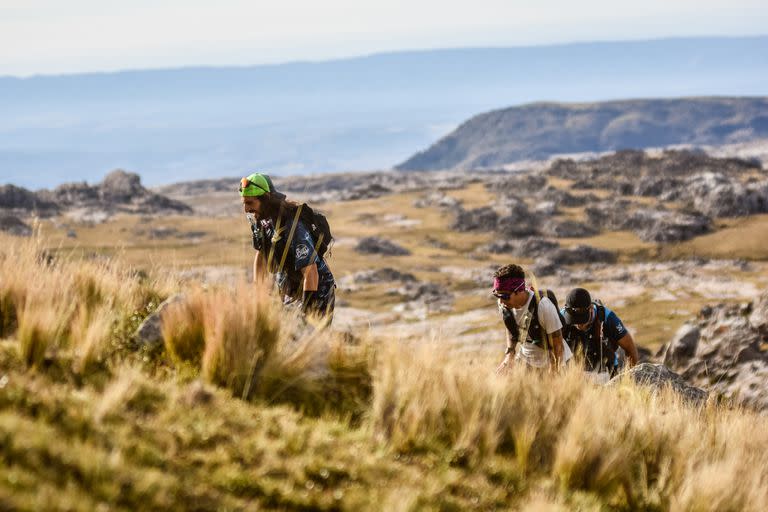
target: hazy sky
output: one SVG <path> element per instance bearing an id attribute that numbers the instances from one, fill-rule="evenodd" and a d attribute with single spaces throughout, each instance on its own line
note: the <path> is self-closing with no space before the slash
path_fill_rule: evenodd
<path id="1" fill-rule="evenodd" d="M 699 35 L 724 35 L 735 36 L 768 34 L 768 0 L 643 0 L 630 3 L 613 0 L 469 0 L 458 2 L 447 0 L 204 0 L 0 0 L 0 75 L 22 75 L 195 65 L 244 65 L 310 59 L 324 59 L 403 49 L 479 46 L 533 45 L 579 41 L 620 40 Z"/>

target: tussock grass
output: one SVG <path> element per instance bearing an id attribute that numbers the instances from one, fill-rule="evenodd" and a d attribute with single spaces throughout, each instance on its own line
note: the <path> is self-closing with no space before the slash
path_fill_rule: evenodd
<path id="1" fill-rule="evenodd" d="M 336 410 L 353 419 L 358 419 L 371 393 L 369 356 L 369 345 L 350 346 L 324 327 L 322 321 L 303 320 L 297 311 L 287 311 L 268 288 L 244 283 L 232 289 L 216 288 L 193 288 L 177 303 L 170 306 L 163 314 L 163 338 L 171 359 L 178 368 L 195 367 L 206 381 L 229 390 L 233 395 L 245 400 L 260 400 L 268 403 L 289 402 L 311 415 Z"/>
<path id="2" fill-rule="evenodd" d="M 349 340 L 286 311 L 266 289 L 244 284 L 231 288 L 188 287 L 184 299 L 166 310 L 162 331 L 169 357 L 152 370 L 114 355 L 109 375 L 94 369 L 122 327 L 161 295 L 160 288 L 110 262 L 39 258 L 33 242 L 1 247 L 0 298 L 18 326 L 0 344 L 0 508 L 29 510 L 170 509 L 435 510 L 499 509 L 604 510 L 763 510 L 768 496 L 768 418 L 712 402 L 699 409 L 685 404 L 669 390 L 654 393 L 627 380 L 612 387 L 595 387 L 575 367 L 556 374 L 534 372 L 515 366 L 502 376 L 494 375 L 495 362 L 450 352 L 451 343 L 390 341 L 380 344 Z M 58 379 L 49 360 L 67 365 L 79 378 Z M 188 368 L 206 382 L 188 382 Z"/>
<path id="3" fill-rule="evenodd" d="M 156 307 L 158 298 L 169 290 L 173 284 L 164 280 L 144 278 L 132 271 L 121 266 L 119 260 L 85 260 L 72 255 L 60 254 L 54 257 L 42 249 L 41 239 L 36 237 L 26 240 L 3 236 L 0 245 L 0 337 L 17 336 L 23 360 L 30 366 L 39 366 L 48 355 L 61 350 L 72 353 L 76 371 L 83 372 L 93 363 L 102 359 L 119 343 L 119 326 L 138 311 L 145 311 L 149 303 Z"/>
<path id="4" fill-rule="evenodd" d="M 590 385 L 575 368 L 553 376 L 515 368 L 502 377 L 491 375 L 489 370 L 450 359 L 438 345 L 415 348 L 406 358 L 401 347 L 380 356 L 374 375 L 374 398 L 370 418 L 375 437 L 403 453 L 450 452 L 453 464 L 478 469 L 495 456 L 509 457 L 527 480 L 550 479 L 562 496 L 589 495 L 604 503 L 635 509 L 726 510 L 761 510 L 768 493 L 768 421 L 741 410 L 731 410 L 712 404 L 700 410 L 686 405 L 670 389 L 657 394 L 626 381 L 618 387 L 606 388 Z"/>

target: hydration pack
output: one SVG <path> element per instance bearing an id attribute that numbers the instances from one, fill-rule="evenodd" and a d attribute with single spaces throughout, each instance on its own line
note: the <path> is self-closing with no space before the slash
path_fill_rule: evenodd
<path id="1" fill-rule="evenodd" d="M 531 316 L 531 320 L 529 324 L 528 331 L 523 338 L 525 339 L 520 340 L 521 334 L 513 312 L 506 308 L 502 308 L 502 315 L 505 326 L 510 333 L 515 342 L 525 341 L 529 335 L 533 344 L 540 345 L 546 336 L 539 321 L 538 314 L 538 307 L 541 300 L 545 297 L 549 299 L 555 307 L 561 320 L 561 324 L 566 325 L 560 311 L 555 293 L 551 289 L 541 290 L 533 290 L 534 295 L 531 299 L 528 306 L 528 311 Z"/>

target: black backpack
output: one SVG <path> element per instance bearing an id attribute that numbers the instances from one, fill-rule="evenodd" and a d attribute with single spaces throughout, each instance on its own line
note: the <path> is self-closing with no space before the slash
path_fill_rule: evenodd
<path id="1" fill-rule="evenodd" d="M 603 330 L 606 317 L 605 306 L 599 299 L 595 299 L 592 303 L 596 308 L 597 313 L 596 318 L 591 328 L 591 332 L 585 333 L 578 332 L 575 326 L 564 326 L 563 335 L 571 350 L 575 353 L 582 348 L 586 351 L 587 347 L 579 347 L 576 341 L 585 341 L 589 339 L 598 344 L 598 349 L 602 348 L 602 361 L 594 361 L 586 360 L 585 363 L 589 369 L 593 369 L 596 363 L 601 367 L 614 360 L 618 348 L 618 344 L 614 342 L 608 342 L 604 336 Z M 616 373 L 616 368 L 611 365 L 610 370 L 612 376 Z M 592 347 L 593 351 L 597 351 L 593 345 Z"/>
<path id="2" fill-rule="evenodd" d="M 301 221 L 309 231 L 316 245 L 317 254 L 324 259 L 327 252 L 330 255 L 329 249 L 332 245 L 333 239 L 329 224 L 325 215 L 313 209 L 305 203 L 300 206 L 300 212 L 299 217 Z"/>
<path id="3" fill-rule="evenodd" d="M 538 305 L 542 298 L 547 297 L 554 305 L 561 321 L 561 325 L 565 326 L 565 321 L 561 313 L 555 293 L 551 289 L 541 290 L 537 290 L 533 290 L 534 295 L 529 304 L 528 309 L 532 316 L 528 331 L 529 334 L 533 329 L 532 338 L 536 341 L 541 341 L 542 336 L 540 336 L 541 328 L 538 317 Z M 502 308 L 502 314 L 504 323 L 507 329 L 511 334 L 516 343 L 518 342 L 519 332 L 518 326 L 513 313 L 505 308 Z"/>

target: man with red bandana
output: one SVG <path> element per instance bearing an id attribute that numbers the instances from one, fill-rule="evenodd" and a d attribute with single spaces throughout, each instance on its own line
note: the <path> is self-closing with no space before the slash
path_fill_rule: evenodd
<path id="1" fill-rule="evenodd" d="M 514 360 L 523 362 L 530 367 L 555 369 L 564 364 L 573 355 L 563 340 L 561 332 L 562 325 L 556 305 L 545 295 L 541 296 L 526 287 L 524 270 L 518 265 L 513 264 L 499 268 L 494 275 L 493 295 L 498 299 L 499 308 L 507 331 L 507 345 L 504 358 L 496 372 L 502 372 Z"/>

